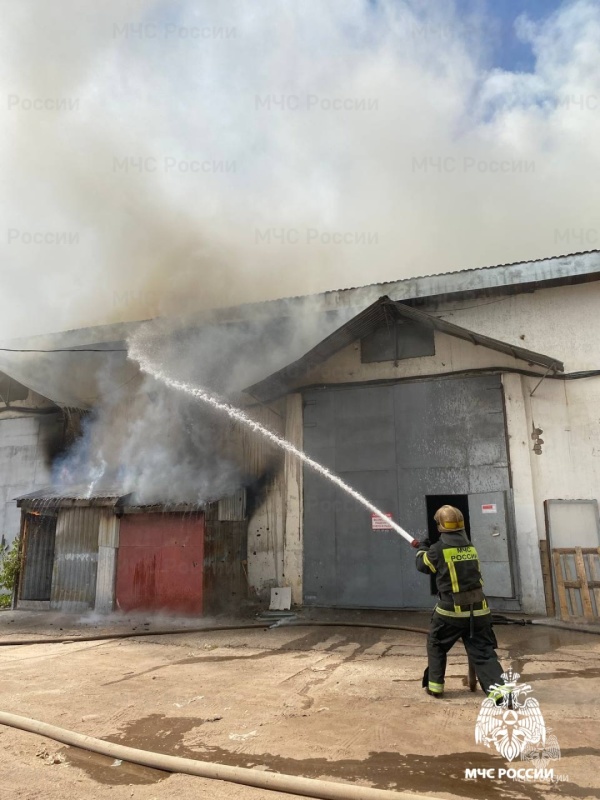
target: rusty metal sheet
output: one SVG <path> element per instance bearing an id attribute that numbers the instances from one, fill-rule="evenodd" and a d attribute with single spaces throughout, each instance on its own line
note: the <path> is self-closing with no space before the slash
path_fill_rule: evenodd
<path id="1" fill-rule="evenodd" d="M 144 610 L 158 610 L 201 615 L 203 607 L 204 514 L 142 513 L 124 515 L 120 524 L 120 540 L 117 559 L 116 594 L 116 607 L 123 611 Z"/>
<path id="2" fill-rule="evenodd" d="M 225 521 L 217 519 L 217 511 L 213 508 L 208 509 L 206 521 L 204 561 L 204 587 L 205 609 L 207 613 L 221 613 L 239 610 L 240 605 L 247 597 L 246 559 L 247 555 L 247 520 L 233 521 Z"/>

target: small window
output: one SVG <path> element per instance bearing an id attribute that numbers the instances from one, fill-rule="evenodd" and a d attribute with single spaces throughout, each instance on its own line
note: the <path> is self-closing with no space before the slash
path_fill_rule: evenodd
<path id="1" fill-rule="evenodd" d="M 425 356 L 435 355 L 434 333 L 433 329 L 409 320 L 397 320 L 381 326 L 361 340 L 361 359 L 362 363 L 393 361 Z"/>

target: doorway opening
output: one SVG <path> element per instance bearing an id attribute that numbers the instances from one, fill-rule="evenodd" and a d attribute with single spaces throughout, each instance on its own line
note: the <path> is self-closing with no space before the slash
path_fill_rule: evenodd
<path id="1" fill-rule="evenodd" d="M 465 529 L 469 540 L 471 540 L 468 499 L 468 495 L 426 495 L 426 501 L 428 532 L 428 536 L 429 540 L 432 544 L 438 541 L 440 536 L 437 526 L 433 518 L 437 510 L 444 505 L 450 505 L 460 510 L 463 515 L 465 522 Z M 431 595 L 437 594 L 435 577 L 432 573 L 430 577 L 431 585 Z"/>
<path id="2" fill-rule="evenodd" d="M 19 599 L 33 601 L 50 601 L 55 549 L 57 518 L 56 510 L 29 510 L 24 514 L 23 529 L 23 546 L 24 560 L 19 591 Z"/>

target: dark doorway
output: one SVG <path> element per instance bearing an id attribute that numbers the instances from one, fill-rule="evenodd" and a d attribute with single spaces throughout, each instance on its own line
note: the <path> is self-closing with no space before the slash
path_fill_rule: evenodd
<path id="1" fill-rule="evenodd" d="M 428 530 L 428 538 L 432 544 L 438 541 L 440 535 L 433 517 L 437 510 L 444 505 L 449 505 L 453 506 L 461 511 L 465 520 L 465 529 L 470 541 L 470 523 L 469 518 L 468 495 L 427 495 L 426 499 Z M 435 576 L 431 574 L 431 593 L 436 595 L 437 591 L 435 581 Z"/>
<path id="2" fill-rule="evenodd" d="M 55 511 L 49 510 L 40 511 L 32 510 L 24 513 L 23 531 L 24 541 L 24 556 L 23 571 L 20 587 L 20 599 L 24 600 L 47 601 L 51 600 L 51 590 L 55 548 L 57 516 Z"/>

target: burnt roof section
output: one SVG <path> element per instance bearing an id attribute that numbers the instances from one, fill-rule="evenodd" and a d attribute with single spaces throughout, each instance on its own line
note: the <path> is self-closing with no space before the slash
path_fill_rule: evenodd
<path id="1" fill-rule="evenodd" d="M 246 389 L 247 393 L 261 402 L 269 402 L 289 392 L 297 380 L 347 346 L 371 333 L 381 325 L 407 319 L 444 333 L 502 353 L 548 370 L 564 371 L 564 365 L 560 360 L 480 334 L 419 310 L 404 303 L 392 301 L 389 297 L 383 296 L 350 320 L 299 359 L 261 381 Z"/>
<path id="2" fill-rule="evenodd" d="M 91 490 L 88 485 L 75 485 L 63 490 L 59 490 L 53 487 L 45 487 L 15 498 L 18 507 L 37 510 L 97 506 L 113 508 L 120 513 L 187 512 L 200 510 L 205 506 L 195 503 L 154 503 L 145 505 L 137 502 L 132 493 L 125 493 L 112 487 L 104 487 Z"/>
<path id="3" fill-rule="evenodd" d="M 104 488 L 91 491 L 89 485 L 75 485 L 59 491 L 56 487 L 43 487 L 32 492 L 16 498 L 17 506 L 34 508 L 47 507 L 64 507 L 85 505 L 104 506 L 112 507 L 117 505 L 122 493 L 112 488 Z"/>

